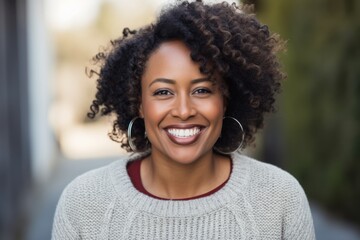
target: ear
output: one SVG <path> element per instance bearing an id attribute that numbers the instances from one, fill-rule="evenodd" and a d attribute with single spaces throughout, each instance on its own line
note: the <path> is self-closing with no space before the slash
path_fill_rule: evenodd
<path id="1" fill-rule="evenodd" d="M 143 107 L 142 102 L 139 107 L 139 116 L 140 118 L 144 118 Z"/>
<path id="2" fill-rule="evenodd" d="M 223 109 L 224 115 L 226 113 L 228 102 L 228 100 L 224 95 L 223 100 L 223 108 L 224 110 Z"/>

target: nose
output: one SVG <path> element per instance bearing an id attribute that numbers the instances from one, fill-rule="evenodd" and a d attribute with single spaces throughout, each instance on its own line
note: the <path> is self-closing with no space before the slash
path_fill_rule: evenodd
<path id="1" fill-rule="evenodd" d="M 176 99 L 173 107 L 171 112 L 172 114 L 172 116 L 176 117 L 182 120 L 186 120 L 196 115 L 196 109 L 194 105 L 191 100 L 190 96 L 189 96 L 185 94 L 182 94 L 176 97 L 178 98 Z"/>

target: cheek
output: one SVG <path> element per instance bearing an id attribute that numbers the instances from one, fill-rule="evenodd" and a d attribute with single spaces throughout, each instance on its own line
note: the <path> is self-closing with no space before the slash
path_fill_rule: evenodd
<path id="1" fill-rule="evenodd" d="M 223 116 L 225 111 L 224 102 L 222 98 L 216 98 L 211 101 L 205 102 L 203 102 L 199 107 L 199 108 L 203 113 L 207 115 L 209 119 L 214 119 L 212 120 L 221 119 L 222 121 Z"/>
<path id="2" fill-rule="evenodd" d="M 169 110 L 169 106 L 163 102 L 155 101 L 154 101 L 147 97 L 143 98 L 142 107 L 142 111 L 146 129 L 147 133 L 152 134 L 161 124 L 163 120 L 166 116 Z"/>
<path id="3" fill-rule="evenodd" d="M 143 108 L 142 113 L 143 111 L 144 118 L 155 119 L 161 119 L 161 116 L 165 114 L 169 108 L 166 104 L 159 102 L 149 100 L 145 100 L 143 104 L 142 103 Z"/>
<path id="4" fill-rule="evenodd" d="M 141 100 L 140 114 L 141 113 L 143 118 L 145 119 L 149 119 L 150 116 L 151 118 L 152 108 L 154 108 L 151 103 L 150 98 L 150 97 L 146 91 L 145 93 L 143 89 L 142 93 Z"/>

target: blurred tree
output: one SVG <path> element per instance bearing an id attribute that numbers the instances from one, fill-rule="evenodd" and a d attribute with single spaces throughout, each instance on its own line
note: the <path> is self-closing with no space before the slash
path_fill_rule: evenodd
<path id="1" fill-rule="evenodd" d="M 279 32 L 288 43 L 288 49 L 286 55 L 282 56 L 288 78 L 285 83 L 281 101 L 281 110 L 282 118 L 285 123 L 284 130 L 285 167 L 297 177 L 310 197 L 339 214 L 360 223 L 360 132 L 359 128 L 360 116 L 360 1 L 350 0 L 320 0 L 316 1 L 306 0 L 295 0 L 291 1 L 283 0 L 274 1 L 258 0 L 254 1 L 246 0 L 247 3 L 254 3 L 258 17 L 269 25 L 274 32 Z"/>

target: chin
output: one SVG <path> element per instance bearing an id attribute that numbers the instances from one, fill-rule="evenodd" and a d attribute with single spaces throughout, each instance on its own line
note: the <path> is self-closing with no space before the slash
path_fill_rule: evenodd
<path id="1" fill-rule="evenodd" d="M 174 149 L 168 155 L 169 159 L 180 164 L 182 164 L 186 165 L 194 163 L 198 161 L 203 157 L 212 153 L 213 152 L 212 149 L 205 151 L 199 151 L 199 148 L 193 149 L 185 148 L 181 148 L 183 149 Z"/>

